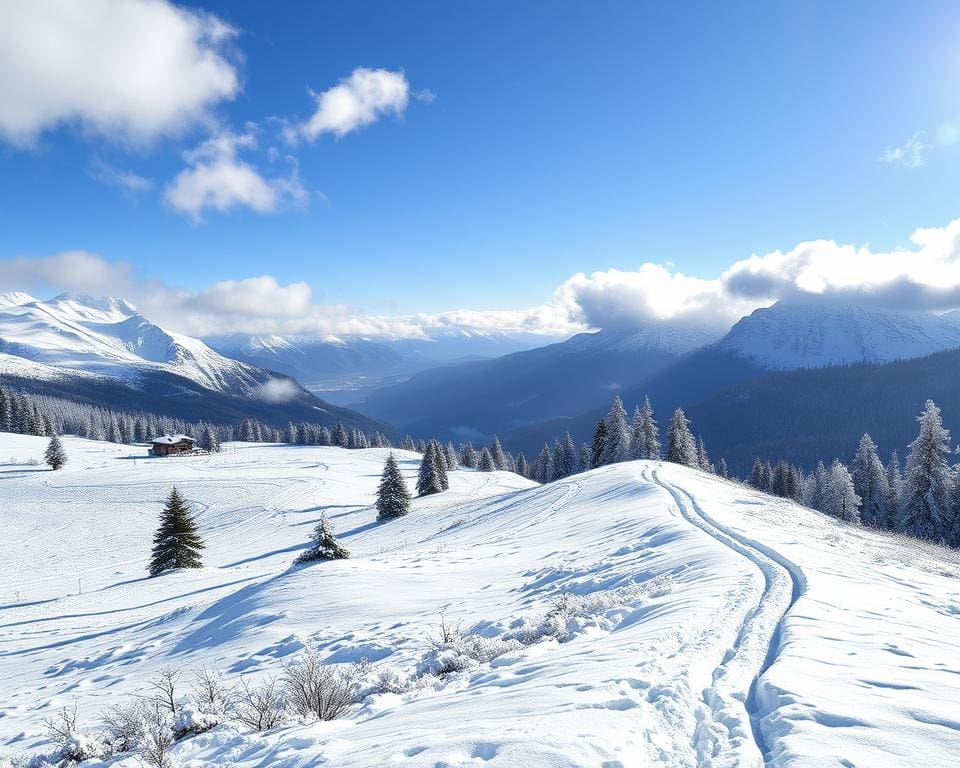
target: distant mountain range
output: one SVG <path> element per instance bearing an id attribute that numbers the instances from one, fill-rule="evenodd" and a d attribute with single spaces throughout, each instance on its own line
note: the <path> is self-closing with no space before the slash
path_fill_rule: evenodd
<path id="1" fill-rule="evenodd" d="M 836 436 L 859 436 L 870 425 L 894 444 L 912 430 L 913 422 L 884 427 L 883 411 L 876 410 L 878 402 L 892 402 L 877 394 L 888 390 L 901 414 L 942 390 L 941 376 L 955 378 L 959 370 L 950 368 L 960 357 L 939 353 L 960 348 L 960 313 L 905 312 L 812 298 L 798 301 L 783 301 L 741 319 L 721 340 L 685 355 L 667 368 L 620 392 L 629 409 L 649 395 L 663 423 L 677 406 L 684 407 L 716 456 L 724 455 L 731 464 L 750 461 L 758 453 L 786 458 L 802 463 L 840 451 Z M 501 436 L 506 444 L 531 453 L 567 430 L 579 440 L 587 440 L 606 409 L 604 405 L 571 417 L 562 417 L 519 428 Z M 763 402 L 774 411 L 763 413 L 762 423 L 750 418 L 755 402 Z M 825 404 L 818 412 L 816 402 L 827 399 L 845 406 L 839 414 Z M 824 425 L 816 415 L 832 413 L 833 425 Z M 875 376 L 876 387 L 867 387 L 861 377 Z M 839 393 L 835 387 L 847 380 L 850 388 Z M 872 402 L 862 402 L 860 393 L 871 392 Z M 899 375 L 901 371 L 915 371 L 914 378 Z"/>
<path id="2" fill-rule="evenodd" d="M 562 415 L 579 412 L 607 403 L 614 393 L 629 388 L 668 368 L 686 353 L 716 339 L 716 334 L 701 327 L 661 324 L 631 330 L 612 329 L 577 335 L 566 341 L 489 360 L 450 365 L 427 370 L 398 385 L 375 390 L 358 407 L 397 426 L 400 431 L 418 435 L 435 435 L 448 439 L 486 439 L 495 432 L 502 434 Z"/>
<path id="3" fill-rule="evenodd" d="M 495 332 L 445 330 L 433 332 L 429 338 L 377 341 L 361 338 L 343 338 L 332 336 L 286 335 L 254 336 L 238 334 L 207 338 L 206 342 L 217 351 L 229 357 L 286 374 L 299 380 L 310 390 L 332 401 L 342 404 L 360 401 L 374 389 L 403 380 L 420 371 L 454 362 L 492 358 L 542 345 L 543 337 L 528 335 L 514 335 Z"/>
<path id="4" fill-rule="evenodd" d="M 171 332 L 153 324 L 123 300 L 64 294 L 43 302 L 21 292 L 0 295 L 0 381 L 33 393 L 57 395 L 85 402 L 133 410 L 141 409 L 195 420 L 234 421 L 250 416 L 277 424 L 291 419 L 331 424 L 342 418 L 343 423 L 369 430 L 390 431 L 385 425 L 344 408 L 334 407 L 316 398 L 290 377 L 220 355 L 198 339 Z"/>

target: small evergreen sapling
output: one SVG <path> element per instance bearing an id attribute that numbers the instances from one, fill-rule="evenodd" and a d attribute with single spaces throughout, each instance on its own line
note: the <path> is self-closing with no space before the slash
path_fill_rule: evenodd
<path id="1" fill-rule="evenodd" d="M 154 537 L 154 544 L 149 570 L 150 576 L 156 576 L 166 571 L 181 568 L 197 568 L 202 567 L 201 551 L 204 545 L 193 520 L 188 506 L 176 487 L 173 487 L 160 518 L 160 525 Z"/>
<path id="2" fill-rule="evenodd" d="M 50 466 L 52 470 L 57 470 L 63 467 L 67 461 L 67 455 L 59 438 L 54 434 L 50 439 L 45 452 L 45 462 Z"/>
<path id="3" fill-rule="evenodd" d="M 334 535 L 333 530 L 325 515 L 322 515 L 313 532 L 310 546 L 296 558 L 295 563 L 300 564 L 318 561 L 323 561 L 349 558 L 349 552 Z"/>
<path id="4" fill-rule="evenodd" d="M 376 506 L 379 520 L 391 519 L 403 516 L 409 512 L 410 494 L 392 452 L 388 457 L 382 474 L 377 494 Z"/>

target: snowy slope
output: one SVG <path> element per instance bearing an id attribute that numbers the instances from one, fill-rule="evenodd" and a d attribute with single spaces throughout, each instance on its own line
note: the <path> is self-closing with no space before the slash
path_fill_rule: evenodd
<path id="1" fill-rule="evenodd" d="M 882 362 L 920 357 L 948 349 L 960 347 L 960 323 L 954 318 L 926 312 L 895 311 L 874 306 L 862 306 L 818 298 L 782 300 L 770 307 L 759 309 L 739 321 L 714 348 L 721 352 L 731 352 L 765 369 L 796 369 L 862 362 Z"/>
<path id="2" fill-rule="evenodd" d="M 144 370 L 162 371 L 186 377 L 211 390 L 218 391 L 248 392 L 260 384 L 255 368 L 219 355 L 200 340 L 168 331 L 151 323 L 123 300 L 63 294 L 50 301 L 37 300 L 24 293 L 0 296 L 0 352 L 29 361 L 68 370 L 135 378 Z"/>
<path id="3" fill-rule="evenodd" d="M 960 604 L 957 554 L 836 523 L 818 514 L 684 468 L 640 462 L 603 468 L 542 487 L 505 473 L 453 472 L 451 492 L 416 501 L 408 518 L 377 526 L 370 504 L 385 451 L 237 444 L 218 456 L 176 461 L 130 459 L 131 448 L 67 439 L 68 467 L 55 474 L 24 465 L 0 465 L 5 497 L 0 513 L 6 547 L 0 562 L 0 751 L 43 748 L 41 717 L 76 701 L 82 719 L 92 722 L 100 708 L 138 690 L 161 665 L 218 666 L 235 679 L 275 672 L 308 643 L 332 663 L 368 658 L 377 669 L 412 675 L 429 655 L 439 607 L 467 633 L 510 647 L 504 654 L 429 685 L 370 697 L 345 719 L 323 724 L 291 724 L 261 736 L 230 725 L 178 745 L 175 756 L 180 765 L 375 766 L 871 766 L 953 766 L 960 757 L 960 637 L 955 630 Z M 205 569 L 149 580 L 142 576 L 159 502 L 175 481 L 195 507 L 207 544 Z M 322 510 L 326 511 L 354 558 L 295 570 L 288 567 Z M 38 455 L 45 444 L 37 438 L 0 434 L 0 457 Z M 552 638 L 530 634 L 566 594 L 564 630 Z M 401 453 L 403 471 L 412 479 L 417 457 Z M 133 757 L 113 765 L 136 766 Z"/>

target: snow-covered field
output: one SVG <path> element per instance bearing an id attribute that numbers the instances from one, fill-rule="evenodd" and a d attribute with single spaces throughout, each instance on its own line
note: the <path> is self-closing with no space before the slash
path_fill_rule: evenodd
<path id="1" fill-rule="evenodd" d="M 221 668 L 233 681 L 275 673 L 309 645 L 332 663 L 369 659 L 375 671 L 412 683 L 367 698 L 345 718 L 327 723 L 292 723 L 261 736 L 230 724 L 176 745 L 178 765 L 301 766 L 759 766 L 955 766 L 960 760 L 960 572 L 957 553 L 839 524 L 816 513 L 677 466 L 642 461 L 606 467 L 541 487 L 508 473 L 453 472 L 450 491 L 415 503 L 407 518 L 378 525 L 370 505 L 387 451 L 235 444 L 218 456 L 148 460 L 143 449 L 66 438 L 70 464 L 59 472 L 12 462 L 42 455 L 43 439 L 0 433 L 0 755 L 47 750 L 42 719 L 75 703 L 82 721 L 94 726 L 100 709 L 140 691 L 162 666 Z M 175 482 L 194 507 L 206 544 L 204 569 L 147 579 L 145 569 L 160 503 Z M 441 612 L 491 657 L 439 678 L 428 676 Z M 289 567 L 324 511 L 353 558 L 301 568 Z M 411 485 L 418 457 L 398 451 Z"/>

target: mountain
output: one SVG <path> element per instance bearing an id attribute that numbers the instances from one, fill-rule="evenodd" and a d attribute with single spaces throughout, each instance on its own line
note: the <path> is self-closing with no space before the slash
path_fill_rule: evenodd
<path id="1" fill-rule="evenodd" d="M 369 430 L 391 431 L 384 425 L 347 409 L 330 406 L 307 392 L 292 378 L 220 355 L 200 340 L 163 329 L 143 317 L 135 308 L 123 300 L 64 294 L 43 302 L 21 292 L 0 295 L 0 378 L 5 383 L 33 393 L 55 395 L 80 401 L 133 410 L 139 409 L 191 419 L 234 421 L 249 415 L 276 424 L 292 419 L 329 423 L 338 420 Z"/>
<path id="2" fill-rule="evenodd" d="M 917 436 L 916 420 L 927 399 L 933 399 L 942 410 L 946 424 L 960 425 L 960 389 L 956 384 L 960 371 L 960 350 L 954 349 L 919 358 L 883 363 L 869 363 L 769 373 L 757 380 L 730 388 L 687 409 L 695 431 L 703 435 L 715 459 L 724 455 L 733 471 L 745 476 L 755 456 L 788 460 L 810 469 L 820 460 L 827 462 L 836 457 L 850 462 L 865 431 L 871 433 L 885 460 L 893 449 L 904 459 L 907 445 Z M 661 422 L 668 414 L 661 412 Z"/>
<path id="3" fill-rule="evenodd" d="M 483 439 L 537 422 L 579 412 L 608 402 L 612 393 L 626 389 L 673 364 L 682 354 L 713 340 L 716 336 L 704 328 L 660 324 L 638 329 L 612 329 L 577 335 L 566 341 L 489 360 L 445 366 L 421 372 L 405 382 L 373 392 L 361 406 L 366 412 L 395 424 L 403 432 L 447 438 Z"/>
<path id="4" fill-rule="evenodd" d="M 284 335 L 252 336 L 239 334 L 207 338 L 207 342 L 220 353 L 234 359 L 275 370 L 297 378 L 310 390 L 336 402 L 345 403 L 360 400 L 370 391 L 403 380 L 420 371 L 452 362 L 495 357 L 536 346 L 542 342 L 542 337 L 450 329 L 434 332 L 429 338 L 378 341 L 362 338 L 342 338 L 334 336 Z"/>
<path id="5" fill-rule="evenodd" d="M 819 367 L 861 362 L 883 362 L 921 357 L 947 349 L 960 347 L 960 319 L 955 315 L 939 316 L 929 312 L 892 310 L 874 306 L 865 306 L 816 297 L 806 299 L 782 300 L 768 308 L 759 309 L 739 321 L 716 346 L 717 351 L 732 353 L 764 369 L 781 370 Z"/>
<path id="6" fill-rule="evenodd" d="M 879 363 L 918 358 L 960 347 L 960 317 L 926 312 L 905 312 L 812 297 L 801 300 L 781 301 L 741 319 L 721 340 L 692 352 L 633 387 L 625 388 L 621 395 L 629 410 L 648 395 L 663 422 L 679 406 L 695 414 L 695 407 L 728 390 L 745 387 L 768 376 L 772 372 L 822 368 L 866 362 Z M 507 446 L 530 453 L 568 430 L 579 441 L 589 440 L 597 421 L 605 415 L 607 402 L 573 417 L 548 420 L 538 424 L 525 425 L 501 436 Z M 717 448 L 732 446 L 725 431 L 704 429 L 704 434 Z M 740 452 L 751 450 L 747 441 L 739 445 L 727 461 L 739 460 Z M 798 441 L 810 426 L 797 422 Z M 814 375 L 808 378 L 812 386 L 828 380 Z M 789 401 L 782 406 L 789 410 L 793 405 Z M 761 438 L 759 429 L 753 437 Z M 735 432 L 738 425 L 729 425 Z"/>

